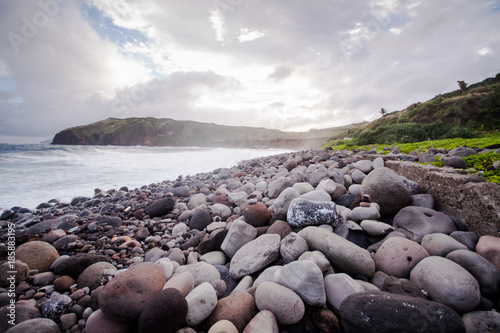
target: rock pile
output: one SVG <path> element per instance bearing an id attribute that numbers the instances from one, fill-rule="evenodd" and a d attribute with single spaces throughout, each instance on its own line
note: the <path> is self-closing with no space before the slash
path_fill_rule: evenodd
<path id="1" fill-rule="evenodd" d="M 68 204 L 54 200 L 42 204 L 34 211 L 16 207 L 3 213 L 0 220 L 3 260 L 0 264 L 0 332 L 246 332 L 454 332 L 500 331 L 500 238 L 467 231 L 457 219 L 435 210 L 433 197 L 419 192 L 419 185 L 385 167 L 382 159 L 364 160 L 351 152 L 304 151 L 245 161 L 234 167 L 144 186 L 139 189 L 96 190 L 94 198 L 76 197 Z M 8 239 L 15 238 L 15 259 L 8 256 Z M 8 323 L 13 312 L 14 322 Z"/>

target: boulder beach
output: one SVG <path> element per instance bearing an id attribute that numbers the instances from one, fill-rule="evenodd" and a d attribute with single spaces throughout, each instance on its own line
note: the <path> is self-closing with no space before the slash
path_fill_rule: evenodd
<path id="1" fill-rule="evenodd" d="M 34 210 L 18 207 L 3 211 L 0 218 L 0 332 L 150 332 L 245 332 L 500 332 L 500 187 L 452 167 L 438 168 L 416 164 L 418 156 L 393 153 L 383 156 L 362 151 L 307 150 L 247 160 L 235 166 L 178 178 L 131 189 L 125 187 L 111 190 L 96 189 L 93 197 L 76 196 L 68 203 L 53 200 L 41 204 Z M 441 181 L 450 176 L 455 183 Z M 445 151 L 447 159 L 455 155 Z"/>

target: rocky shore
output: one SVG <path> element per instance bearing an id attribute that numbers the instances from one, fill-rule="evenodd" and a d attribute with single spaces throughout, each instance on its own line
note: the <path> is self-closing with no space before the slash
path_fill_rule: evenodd
<path id="1" fill-rule="evenodd" d="M 18 207 L 4 212 L 0 218 L 0 332 L 149 332 L 246 332 L 500 332 L 500 237 L 476 233 L 458 218 L 436 210 L 439 199 L 420 191 L 421 185 L 386 167 L 382 156 L 366 160 L 360 152 L 308 150 L 245 161 L 234 167 L 165 181 L 136 189 L 96 190 L 94 197 L 75 197 L 69 204 L 53 200 L 39 205 L 35 211 Z M 456 152 L 441 152 L 449 159 Z M 419 159 L 408 155 L 399 159 Z"/>

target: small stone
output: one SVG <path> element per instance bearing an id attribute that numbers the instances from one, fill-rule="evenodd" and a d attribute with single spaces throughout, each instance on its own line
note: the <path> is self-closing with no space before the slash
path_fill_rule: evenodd
<path id="1" fill-rule="evenodd" d="M 326 295 L 328 304 L 336 310 L 339 310 L 342 302 L 351 294 L 364 291 L 364 288 L 358 283 L 352 279 L 349 275 L 342 273 L 336 274 L 330 274 L 325 277 L 324 282 L 324 287 L 326 291 Z"/>
<path id="2" fill-rule="evenodd" d="M 245 218 L 246 222 L 254 227 L 259 227 L 267 225 L 267 224 L 271 217 L 271 213 L 268 208 L 264 204 L 260 203 L 255 203 L 257 204 L 250 205 L 244 210 L 243 215 Z"/>
<path id="3" fill-rule="evenodd" d="M 130 323 L 122 321 L 114 321 L 104 315 L 100 309 L 93 312 L 87 320 L 85 326 L 85 332 L 92 333 L 107 333 L 111 332 L 116 333 L 126 333 L 130 332 Z"/>
<path id="4" fill-rule="evenodd" d="M 175 333 L 178 329 L 182 327 L 188 311 L 188 304 L 185 298 L 177 289 L 170 288 L 158 292 L 145 303 L 143 311 L 139 319 L 138 332 L 141 333 Z"/>
<path id="5" fill-rule="evenodd" d="M 253 240 L 254 240 L 257 235 L 257 230 L 252 226 L 245 222 L 238 219 L 233 221 L 229 230 L 224 240 L 221 245 L 221 250 L 225 252 L 228 257 L 232 258 L 237 251 L 243 246 Z"/>
<path id="6" fill-rule="evenodd" d="M 476 246 L 476 252 L 488 260 L 500 270 L 500 237 L 490 236 L 481 236 Z"/>
<path id="7" fill-rule="evenodd" d="M 305 307 L 301 298 L 294 292 L 290 289 L 273 282 L 263 282 L 256 289 L 255 297 L 257 308 L 261 311 L 268 310 L 272 312 L 276 318 L 277 322 L 284 325 L 294 324 L 298 322 L 303 318 L 305 311 Z"/>
<path id="8" fill-rule="evenodd" d="M 78 288 L 88 287 L 93 290 L 100 286 L 102 282 L 104 275 L 104 271 L 108 269 L 112 269 L 112 270 L 116 271 L 116 269 L 111 263 L 105 262 L 99 262 L 94 264 L 93 264 L 86 268 L 80 275 L 77 280 Z"/>
<path id="9" fill-rule="evenodd" d="M 196 326 L 207 318 L 212 312 L 215 308 L 217 304 L 217 295 L 215 290 L 210 283 L 204 282 L 198 286 L 193 289 L 185 298 L 186 302 L 187 300 L 188 310 L 185 319 L 186 324 L 189 326 Z"/>
<path id="10" fill-rule="evenodd" d="M 449 253 L 456 250 L 467 250 L 466 246 L 460 243 L 453 238 L 447 235 L 440 233 L 436 233 L 432 234 L 428 234 L 423 237 L 421 241 L 421 245 L 425 248 L 430 255 L 435 256 L 440 256 L 445 257 Z"/>
<path id="11" fill-rule="evenodd" d="M 192 214 L 192 216 L 189 222 L 189 226 L 193 231 L 193 229 L 202 231 L 205 228 L 212 222 L 212 217 L 211 219 L 210 212 L 205 208 L 197 208 Z"/>
<path id="12" fill-rule="evenodd" d="M 74 313 L 68 313 L 70 314 L 65 314 L 61 316 L 60 321 L 61 328 L 63 331 L 67 331 L 77 323 L 77 315 Z"/>
<path id="13" fill-rule="evenodd" d="M 163 288 L 163 289 L 172 288 L 177 289 L 181 294 L 181 295 L 185 297 L 188 294 L 194 289 L 194 278 L 193 276 L 190 272 L 186 271 L 175 275 L 166 282 Z"/>
<path id="14" fill-rule="evenodd" d="M 38 274 L 33 275 L 33 285 L 39 286 L 52 284 L 54 281 L 56 277 L 55 276 L 52 272 L 49 271 L 49 272 L 38 273 Z"/>
<path id="15" fill-rule="evenodd" d="M 212 251 L 214 252 L 209 252 L 203 255 L 198 259 L 201 261 L 206 262 L 212 265 L 225 265 L 226 261 L 226 256 L 224 252 L 220 251 Z"/>
<path id="16" fill-rule="evenodd" d="M 77 282 L 72 278 L 69 276 L 65 275 L 55 279 L 54 283 L 54 287 L 56 291 L 62 292 L 69 291 L 71 286 Z"/>
<path id="17" fill-rule="evenodd" d="M 289 263 L 296 260 L 305 252 L 309 249 L 307 242 L 298 234 L 292 231 L 288 236 L 281 240 L 280 245 L 280 253 L 282 258 L 285 263 Z"/>
<path id="18" fill-rule="evenodd" d="M 26 320 L 12 327 L 7 331 L 10 333 L 41 333 L 39 332 L 48 333 L 60 333 L 61 331 L 58 325 L 52 320 L 45 318 L 36 318 L 34 319 Z"/>
<path id="19" fill-rule="evenodd" d="M 160 217 L 165 215 L 169 213 L 174 208 L 175 204 L 176 203 L 174 198 L 172 197 L 168 197 L 160 199 L 154 201 L 145 208 L 145 210 L 146 214 L 153 218 L 154 217 Z"/>
<path id="20" fill-rule="evenodd" d="M 285 221 L 280 220 L 276 220 L 269 228 L 266 233 L 269 234 L 278 234 L 281 238 L 282 240 L 292 232 L 292 229 L 290 225 Z"/>
<path id="21" fill-rule="evenodd" d="M 284 266 L 275 276 L 275 282 L 284 286 L 292 290 L 300 296 L 304 302 L 313 306 L 323 306 L 326 302 L 326 297 L 322 271 L 320 269 L 314 262 L 307 260 L 303 260 L 301 261 L 294 261 Z"/>
<path id="22" fill-rule="evenodd" d="M 380 218 L 380 212 L 379 205 L 376 203 L 371 203 L 369 207 L 361 207 L 363 206 L 356 207 L 352 210 L 349 216 L 349 219 L 358 222 L 365 220 L 376 220 Z"/>
<path id="23" fill-rule="evenodd" d="M 278 325 L 276 319 L 274 315 L 271 311 L 267 310 L 263 310 L 253 317 L 252 319 L 244 329 L 243 333 L 259 333 L 263 332 L 274 333 L 279 333 Z"/>
<path id="24" fill-rule="evenodd" d="M 212 325 L 223 320 L 228 320 L 236 327 L 238 331 L 242 331 L 252 318 L 257 311 L 254 298 L 250 293 L 242 291 L 243 292 L 237 292 L 219 300 L 214 310 L 208 320 L 208 324 Z"/>
<path id="25" fill-rule="evenodd" d="M 20 283 L 21 281 L 25 281 L 29 275 L 30 269 L 27 264 L 19 260 L 16 260 L 12 263 L 11 261 L 3 263 L 0 267 L 0 287 L 10 287 L 12 281 L 16 285 Z M 12 276 L 14 276 L 14 280 L 11 279 Z"/>
<path id="26" fill-rule="evenodd" d="M 496 332 L 500 332 L 500 313 L 493 311 L 473 311 L 467 313 L 462 316 L 462 320 L 465 326 L 466 333 L 475 333 Z"/>
<path id="27" fill-rule="evenodd" d="M 231 277 L 234 279 L 238 279 L 242 277 L 256 272 L 265 267 L 279 258 L 280 239 L 279 235 L 268 234 L 264 234 L 240 248 L 231 259 L 229 272 Z"/>
<path id="28" fill-rule="evenodd" d="M 369 235 L 374 236 L 381 236 L 386 235 L 391 232 L 395 230 L 391 225 L 379 221 L 371 220 L 365 220 L 361 221 L 360 225 Z"/>
<path id="29" fill-rule="evenodd" d="M 73 304 L 73 300 L 68 296 L 63 294 L 59 294 L 58 292 L 53 292 L 48 300 L 41 305 L 40 311 L 43 317 L 55 320 L 58 320 L 61 315 L 65 313 L 70 309 Z"/>
<path id="30" fill-rule="evenodd" d="M 231 322 L 227 320 L 222 320 L 217 322 L 212 326 L 211 326 L 208 332 L 209 333 L 237 333 L 239 332 L 235 325 Z"/>
<path id="31" fill-rule="evenodd" d="M 309 260 L 315 263 L 320 269 L 324 274 L 327 271 L 331 268 L 331 264 L 330 263 L 323 253 L 319 251 L 306 251 L 298 258 L 299 262 L 301 260 Z"/>

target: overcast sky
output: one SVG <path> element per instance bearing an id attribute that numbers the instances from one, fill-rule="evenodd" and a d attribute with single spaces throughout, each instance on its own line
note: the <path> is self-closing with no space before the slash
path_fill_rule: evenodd
<path id="1" fill-rule="evenodd" d="M 500 68 L 500 1 L 480 0 L 211 0 L 151 0 L 131 1 L 103 0 L 0 0 L 0 142 L 17 143 L 32 143 L 51 138 L 64 128 L 91 123 L 110 117 L 154 117 L 201 121 L 227 125 L 244 125 L 296 131 L 337 126 L 378 118 L 381 107 L 394 111 L 458 88 L 457 79 L 472 83 L 497 75 Z"/>

